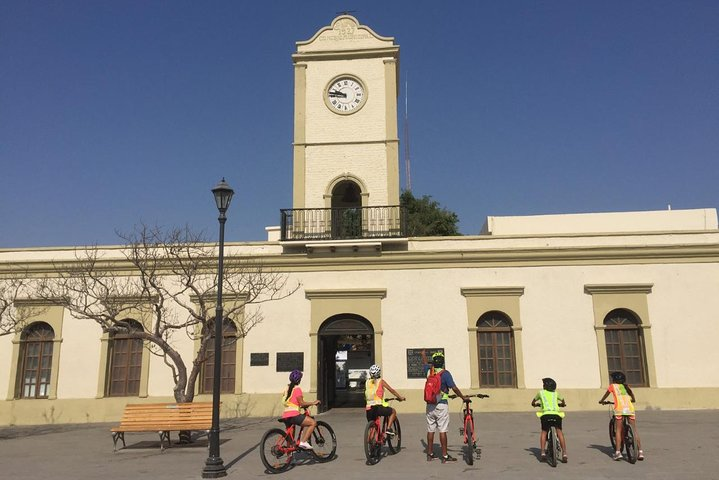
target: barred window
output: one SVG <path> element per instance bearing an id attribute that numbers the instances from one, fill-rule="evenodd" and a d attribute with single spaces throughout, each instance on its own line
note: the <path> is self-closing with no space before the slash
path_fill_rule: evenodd
<path id="1" fill-rule="evenodd" d="M 235 389 L 236 345 L 237 341 L 237 328 L 231 320 L 225 319 L 223 323 L 223 330 L 222 351 L 221 366 L 220 389 L 220 393 L 234 393 Z M 208 343 L 206 353 L 206 360 L 203 367 L 200 385 L 200 393 L 213 393 L 215 346 L 214 341 L 214 320 L 210 326 L 212 340 Z"/>
<path id="2" fill-rule="evenodd" d="M 17 398 L 48 398 L 51 378 L 54 332 L 51 326 L 43 322 L 37 322 L 30 325 L 23 330 L 20 341 L 20 363 L 21 367 L 19 371 L 20 380 L 18 384 Z"/>
<path id="3" fill-rule="evenodd" d="M 514 347 L 514 336 L 512 330 L 512 322 L 503 312 L 493 311 L 482 315 L 477 323 L 477 337 L 479 357 L 480 387 L 501 387 L 512 388 L 516 387 L 516 369 Z"/>
<path id="4" fill-rule="evenodd" d="M 647 382 L 644 341 L 640 320 L 633 313 L 625 309 L 616 309 L 609 313 L 604 319 L 607 357 L 608 368 L 609 372 L 619 371 L 624 372 L 628 384 L 635 386 L 648 386 Z"/>
<path id="5" fill-rule="evenodd" d="M 118 323 L 122 329 L 112 334 L 110 340 L 109 352 L 110 358 L 107 385 L 107 396 L 139 396 L 142 363 L 143 343 L 142 339 L 134 337 L 133 333 L 142 331 L 143 327 L 140 323 L 134 320 L 129 319 Z"/>

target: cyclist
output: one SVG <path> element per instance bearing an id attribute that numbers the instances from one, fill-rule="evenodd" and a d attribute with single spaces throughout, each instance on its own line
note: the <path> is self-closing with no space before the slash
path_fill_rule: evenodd
<path id="1" fill-rule="evenodd" d="M 436 404 L 427 403 L 426 408 L 427 430 L 427 462 L 436 458 L 433 452 L 433 446 L 434 434 L 438 429 L 440 441 L 442 457 L 441 459 L 442 463 L 453 462 L 458 460 L 447 453 L 447 434 L 449 427 L 449 418 L 448 393 L 450 388 L 454 391 L 456 395 L 464 400 L 468 400 L 462 393 L 456 385 L 450 372 L 444 369 L 445 365 L 445 358 L 443 353 L 439 352 L 433 353 L 431 361 L 431 366 L 428 361 L 424 349 L 421 353 L 424 366 L 424 370 L 425 376 L 429 375 L 432 366 L 436 369 L 435 374 L 439 371 L 441 382 L 441 397 Z"/>
<path id="2" fill-rule="evenodd" d="M 388 425 L 391 426 L 396 418 L 396 410 L 384 401 L 384 388 L 388 390 L 400 401 L 404 401 L 405 397 L 401 395 L 388 384 L 385 380 L 381 378 L 381 366 L 374 364 L 369 369 L 370 378 L 365 385 L 366 409 L 366 416 L 368 421 L 373 421 L 379 416 L 383 416 L 388 417 Z M 394 431 L 389 428 L 385 432 L 391 436 L 395 435 Z"/>
<path id="3" fill-rule="evenodd" d="M 307 442 L 316 425 L 316 421 L 311 417 L 300 412 L 300 408 L 319 405 L 320 401 L 305 402 L 303 398 L 303 393 L 299 385 L 303 375 L 302 371 L 298 370 L 293 370 L 289 376 L 289 384 L 287 390 L 283 396 L 284 410 L 282 418 L 286 425 L 292 424 L 304 427 L 302 437 L 298 445 L 301 449 L 312 450 L 313 446 Z"/>
<path id="4" fill-rule="evenodd" d="M 631 425 L 634 431 L 634 435 L 638 450 L 637 459 L 641 461 L 644 457 L 636 424 L 634 404 L 636 400 L 632 390 L 626 383 L 626 378 L 624 372 L 614 372 L 610 374 L 612 382 L 599 402 L 601 405 L 607 397 L 612 394 L 614 403 L 615 427 L 615 440 L 616 450 L 613 456 L 613 460 L 622 460 L 621 448 L 623 435 L 623 416 L 628 416 Z"/>
<path id="5" fill-rule="evenodd" d="M 562 462 L 566 464 L 568 460 L 565 440 L 562 429 L 562 420 L 565 415 L 559 408 L 567 405 L 564 400 L 556 391 L 556 381 L 551 378 L 542 378 L 543 389 L 537 393 L 531 403 L 533 407 L 540 406 L 542 410 L 536 413 L 540 418 L 541 422 L 540 445 L 540 457 L 541 461 L 546 461 L 546 445 L 548 432 L 553 425 L 556 429 L 562 450 Z"/>

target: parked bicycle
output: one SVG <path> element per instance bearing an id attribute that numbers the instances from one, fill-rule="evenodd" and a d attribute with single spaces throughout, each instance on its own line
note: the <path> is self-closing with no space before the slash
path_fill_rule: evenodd
<path id="1" fill-rule="evenodd" d="M 262 436 L 260 453 L 262 461 L 265 466 L 270 472 L 277 473 L 287 470 L 292 463 L 296 451 L 305 451 L 313 456 L 317 462 L 327 462 L 334 458 L 337 446 L 335 433 L 327 422 L 318 420 L 315 428 L 308 441 L 312 446 L 313 450 L 304 450 L 299 445 L 302 432 L 305 427 L 289 424 L 284 430 L 277 428 L 270 429 Z M 304 414 L 310 416 L 309 407 L 302 407 Z M 283 418 L 277 420 L 284 423 Z"/>
<path id="2" fill-rule="evenodd" d="M 464 400 L 461 414 L 462 416 L 462 426 L 460 429 L 460 435 L 462 435 L 465 446 L 464 451 L 464 456 L 465 460 L 468 465 L 473 465 L 475 457 L 480 460 L 481 454 L 481 448 L 479 448 L 477 441 L 477 436 L 473 414 L 473 410 L 470 406 L 471 401 L 468 397 L 475 397 L 480 399 L 489 398 L 489 395 L 481 394 L 474 394 L 472 395 L 466 395 L 467 400 Z M 449 395 L 448 398 L 455 399 L 458 395 Z"/>
<path id="3" fill-rule="evenodd" d="M 399 420 L 396 417 L 391 426 L 388 424 L 390 419 L 386 416 L 378 416 L 373 420 L 367 422 L 363 440 L 365 453 L 368 465 L 373 465 L 378 463 L 382 456 L 382 447 L 386 442 L 390 454 L 395 454 L 399 452 L 401 448 L 401 429 Z M 396 398 L 388 398 L 384 400 L 388 402 L 398 399 Z M 388 428 L 392 430 L 393 434 L 387 432 Z"/>
<path id="4" fill-rule="evenodd" d="M 563 452 L 557 432 L 557 428 L 552 425 L 547 432 L 546 462 L 552 467 L 556 467 L 560 458 L 562 460 Z M 541 408 L 541 404 L 534 406 Z M 566 457 L 563 461 L 566 463 Z"/>
<path id="5" fill-rule="evenodd" d="M 613 409 L 611 406 L 609 410 L 610 415 L 609 428 L 609 434 L 610 440 L 613 450 L 621 452 L 624 449 L 626 453 L 627 459 L 631 464 L 635 464 L 638 457 L 637 446 L 635 440 L 635 434 L 628 415 L 622 415 L 622 443 L 617 449 L 616 440 L 616 429 L 615 414 Z M 604 401 L 600 404 L 607 405 L 613 405 L 613 402 L 609 401 Z"/>

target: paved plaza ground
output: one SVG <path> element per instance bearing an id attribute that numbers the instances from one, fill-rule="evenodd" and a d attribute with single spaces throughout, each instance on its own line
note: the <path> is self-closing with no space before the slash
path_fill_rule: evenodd
<path id="1" fill-rule="evenodd" d="M 272 418 L 244 418 L 223 421 L 221 455 L 228 469 L 229 479 L 269 477 L 300 479 L 451 479 L 456 478 L 551 479 L 719 479 L 719 411 L 639 411 L 638 424 L 647 460 L 632 465 L 625 461 L 612 462 L 607 432 L 608 412 L 600 407 L 594 412 L 567 412 L 564 429 L 567 437 L 569 462 L 553 468 L 538 461 L 538 421 L 531 410 L 526 413 L 477 413 L 483 457 L 470 468 L 461 459 L 452 464 L 442 464 L 437 460 L 427 463 L 423 452 L 426 437 L 423 414 L 402 414 L 399 404 L 403 433 L 402 451 L 397 455 L 385 457 L 375 466 L 366 466 L 362 443 L 364 414 L 362 409 L 335 409 L 320 416 L 335 429 L 338 441 L 337 457 L 329 463 L 319 464 L 300 454 L 289 471 L 276 475 L 266 473 L 259 454 L 259 443 L 264 431 L 279 424 Z M 207 455 L 207 443 L 205 437 L 188 446 L 177 446 L 161 454 L 157 434 L 126 434 L 127 448 L 115 453 L 109 431 L 111 424 L 0 427 L 0 477 L 4 479 L 135 479 L 139 478 L 168 479 L 199 479 Z M 450 452 L 461 458 L 459 403 L 453 407 L 449 436 Z"/>

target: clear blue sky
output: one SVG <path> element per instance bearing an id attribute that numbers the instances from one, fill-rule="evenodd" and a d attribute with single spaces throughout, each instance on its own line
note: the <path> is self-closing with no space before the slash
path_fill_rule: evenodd
<path id="1" fill-rule="evenodd" d="M 210 1 L 0 1 L 0 248 L 119 243 L 114 230 L 128 231 L 138 221 L 169 226 L 188 224 L 217 239 L 217 213 L 210 190 L 224 175 L 236 192 L 226 229 L 228 241 L 263 240 L 267 225 L 279 225 L 279 208 L 291 208 L 293 97 L 292 55 L 296 41 L 307 39 L 345 9 L 382 36 L 394 36 L 401 49 L 400 69 L 402 85 L 400 105 L 404 104 L 404 81 L 408 79 L 413 193 L 431 196 L 460 216 L 462 233 L 478 233 L 486 216 L 642 210 L 718 207 L 719 200 L 719 1 L 527 1 L 477 2 L 443 1 Z"/>

